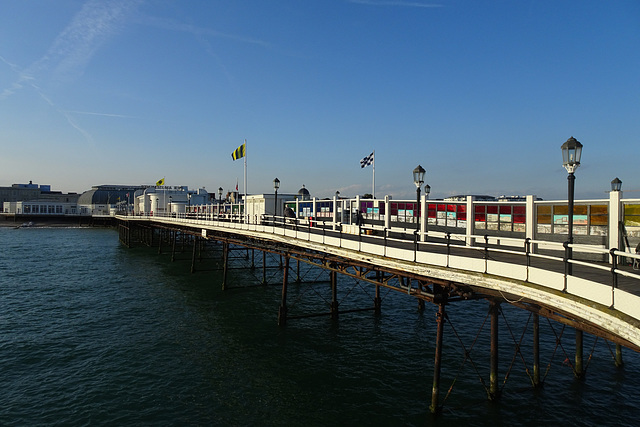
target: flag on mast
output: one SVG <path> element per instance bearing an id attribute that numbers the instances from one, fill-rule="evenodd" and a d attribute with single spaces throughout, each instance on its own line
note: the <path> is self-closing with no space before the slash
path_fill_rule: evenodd
<path id="1" fill-rule="evenodd" d="M 362 159 L 360 161 L 361 168 L 364 168 L 370 165 L 374 166 L 373 167 L 373 172 L 372 197 L 375 198 L 375 149 L 370 155 L 366 156 Z"/>
<path id="2" fill-rule="evenodd" d="M 163 186 L 165 181 L 165 180 L 164 176 L 163 178 L 157 181 L 155 185 L 158 186 Z"/>
<path id="3" fill-rule="evenodd" d="M 371 155 L 366 156 L 362 159 L 360 161 L 361 168 L 367 167 L 368 166 L 374 163 L 374 155 L 375 151 L 370 154 Z"/>
<path id="4" fill-rule="evenodd" d="M 246 156 L 246 142 L 245 142 L 234 151 L 231 155 L 233 160 L 237 160 Z"/>

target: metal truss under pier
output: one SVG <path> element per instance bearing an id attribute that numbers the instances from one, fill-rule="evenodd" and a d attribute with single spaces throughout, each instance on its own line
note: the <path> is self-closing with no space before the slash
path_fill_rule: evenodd
<path id="1" fill-rule="evenodd" d="M 499 375 L 499 323 L 501 315 L 506 323 L 501 305 L 506 301 L 513 306 L 530 312 L 530 321 L 532 325 L 532 364 L 524 368 L 533 387 L 541 387 L 546 376 L 540 358 L 540 316 L 562 324 L 560 333 L 553 328 L 557 348 L 564 350 L 561 340 L 565 325 L 575 329 L 575 351 L 571 365 L 574 375 L 579 378 L 584 377 L 588 363 L 584 363 L 583 331 L 615 344 L 615 351 L 610 350 L 616 366 L 622 366 L 622 346 L 638 352 L 640 347 L 603 326 L 561 310 L 543 299 L 535 300 L 504 289 L 491 289 L 470 281 L 446 279 L 429 269 L 410 268 L 407 262 L 391 262 L 385 257 L 364 256 L 360 253 L 347 250 L 329 251 L 300 239 L 274 239 L 267 235 L 263 236 L 258 233 L 243 233 L 230 228 L 208 227 L 204 228 L 200 225 L 133 217 L 119 217 L 117 226 L 121 243 L 129 247 L 140 244 L 158 248 L 159 253 L 170 251 L 173 262 L 177 251 L 191 250 L 191 272 L 196 271 L 196 261 L 208 245 L 214 245 L 222 258 L 222 289 L 229 289 L 229 272 L 232 268 L 232 253 L 243 252 L 245 260 L 251 255 L 251 268 L 256 268 L 254 254 L 255 249 L 261 253 L 262 277 L 260 284 L 268 284 L 267 276 L 274 266 L 267 263 L 268 255 L 281 259 L 277 264 L 282 286 L 281 300 L 278 310 L 278 324 L 285 326 L 288 321 L 299 318 L 326 315 L 334 319 L 345 313 L 364 310 L 379 312 L 382 308 L 381 290 L 395 291 L 414 298 L 420 311 L 428 302 L 437 306 L 433 384 L 430 411 L 438 414 L 453 388 L 452 384 L 443 400 L 441 393 L 441 368 L 443 361 L 444 326 L 448 324 L 455 334 L 455 328 L 447 312 L 447 305 L 472 300 L 486 300 L 488 304 L 487 320 L 490 324 L 489 380 L 481 380 L 489 399 L 494 400 L 498 398 L 518 355 L 525 362 L 520 345 L 525 335 L 524 331 L 519 342 L 511 332 L 515 348 L 512 362 L 502 384 Z M 328 272 L 330 288 L 329 311 L 291 315 L 288 303 L 289 285 L 300 281 L 300 263 Z M 375 292 L 372 306 L 341 310 L 337 274 L 370 284 Z M 461 341 L 465 356 L 463 363 L 473 363 L 467 346 Z M 297 262 L 297 269 L 292 268 L 291 260 Z M 414 242 L 408 241 L 404 244 L 410 247 Z M 572 359 L 565 352 L 566 360 Z"/>

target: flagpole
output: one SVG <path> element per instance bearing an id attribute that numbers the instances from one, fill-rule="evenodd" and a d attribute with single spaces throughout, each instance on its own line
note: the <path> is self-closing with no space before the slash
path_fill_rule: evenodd
<path id="1" fill-rule="evenodd" d="M 373 183 L 372 196 L 374 200 L 375 198 L 375 149 L 373 152 Z"/>

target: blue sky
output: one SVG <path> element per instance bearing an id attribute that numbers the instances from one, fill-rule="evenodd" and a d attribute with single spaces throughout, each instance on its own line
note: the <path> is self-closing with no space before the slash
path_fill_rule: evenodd
<path id="1" fill-rule="evenodd" d="M 566 171 L 562 168 L 560 147 L 571 135 L 584 144 L 582 166 L 576 171 L 577 198 L 604 198 L 614 177 L 622 179 L 626 197 L 640 197 L 640 1 L 630 1 L 294 0 L 147 0 L 4 0 L 0 17 L 0 185 L 29 182 L 52 185 L 55 190 L 82 192 L 97 184 L 151 184 L 165 176 L 167 185 L 232 189 L 238 179 L 243 186 L 243 162 L 231 160 L 231 152 L 247 139 L 249 193 L 273 192 L 273 177 L 281 179 L 280 193 L 295 193 L 303 184 L 317 197 L 371 193 L 372 167 L 361 169 L 358 160 L 376 150 L 376 196 L 392 195 L 395 200 L 416 197 L 411 171 L 421 163 L 434 198 L 458 194 L 522 195 L 535 194 L 546 199 L 566 199 Z"/>

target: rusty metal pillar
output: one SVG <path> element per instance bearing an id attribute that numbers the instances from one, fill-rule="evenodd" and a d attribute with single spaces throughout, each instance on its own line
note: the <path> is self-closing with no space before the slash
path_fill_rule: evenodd
<path id="1" fill-rule="evenodd" d="M 619 368 L 623 367 L 624 365 L 622 357 L 622 347 L 620 344 L 616 344 L 615 364 L 616 367 Z"/>
<path id="2" fill-rule="evenodd" d="M 583 365 L 583 331 L 576 328 L 576 333 L 575 338 L 576 344 L 575 359 L 574 374 L 576 378 L 583 378 L 584 374 Z"/>
<path id="3" fill-rule="evenodd" d="M 162 245 L 163 235 L 162 230 L 159 231 L 158 244 L 158 254 L 162 254 Z"/>
<path id="4" fill-rule="evenodd" d="M 338 311 L 339 305 L 337 297 L 337 272 L 331 269 L 330 274 L 330 279 L 332 295 L 331 308 L 331 316 L 335 321 L 338 317 Z M 335 268 L 335 264 L 333 262 L 329 267 Z"/>
<path id="5" fill-rule="evenodd" d="M 287 318 L 287 305 L 286 301 L 287 297 L 288 275 L 289 269 L 289 257 L 288 254 L 285 258 L 285 263 L 283 275 L 283 283 L 282 288 L 281 303 L 279 308 L 278 317 L 278 325 L 283 326 L 286 324 Z"/>
<path id="6" fill-rule="evenodd" d="M 198 243 L 198 238 L 196 237 L 193 242 L 192 257 L 191 269 L 191 273 L 194 273 L 195 271 L 196 250 Z"/>
<path id="7" fill-rule="evenodd" d="M 499 356 L 498 345 L 498 326 L 500 307 L 499 302 L 494 301 L 490 301 L 491 330 L 490 345 L 490 374 L 489 397 L 490 400 L 496 400 L 499 396 L 498 365 Z"/>
<path id="8" fill-rule="evenodd" d="M 266 275 L 266 251 L 262 251 L 262 284 L 265 285 L 267 284 Z"/>
<path id="9" fill-rule="evenodd" d="M 444 326 L 446 313 L 445 309 L 446 301 L 442 300 L 439 305 L 439 310 L 437 314 L 437 326 L 436 345 L 435 352 L 434 369 L 432 391 L 432 396 L 430 408 L 431 413 L 435 414 L 440 412 L 441 408 L 439 404 L 440 377 L 441 369 L 443 338 Z"/>
<path id="10" fill-rule="evenodd" d="M 227 242 L 223 242 L 223 270 L 222 291 L 226 290 L 227 282 L 228 265 L 229 257 L 229 243 Z"/>
<path id="11" fill-rule="evenodd" d="M 381 312 L 381 304 L 380 287 L 379 283 L 383 281 L 383 275 L 380 271 L 376 271 L 376 281 L 378 282 L 375 286 L 375 287 L 374 309 L 376 314 L 380 314 Z"/>
<path id="12" fill-rule="evenodd" d="M 302 282 L 301 281 L 300 270 L 300 261 L 298 258 L 296 261 L 296 278 L 295 282 L 298 283 Z"/>
<path id="13" fill-rule="evenodd" d="M 537 313 L 533 313 L 533 379 L 532 379 L 534 387 L 540 387 L 540 363 L 539 340 L 539 316 Z"/>
<path id="14" fill-rule="evenodd" d="M 177 231 L 174 230 L 172 233 L 172 245 L 171 258 L 171 262 L 174 262 L 175 260 L 175 251 L 177 235 Z"/>

